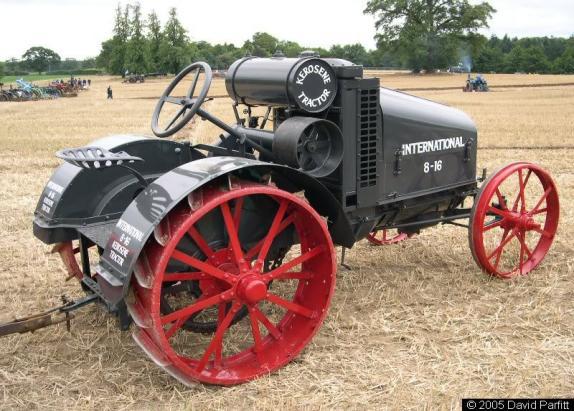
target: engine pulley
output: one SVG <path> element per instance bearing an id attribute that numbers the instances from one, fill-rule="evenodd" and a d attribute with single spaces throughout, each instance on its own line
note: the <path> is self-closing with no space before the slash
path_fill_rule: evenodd
<path id="1" fill-rule="evenodd" d="M 335 171 L 342 161 L 343 155 L 343 136 L 338 126 L 328 120 L 306 117 L 293 117 L 282 122 L 275 132 L 272 147 L 273 154 L 278 162 L 300 169 L 315 177 L 326 177 Z"/>

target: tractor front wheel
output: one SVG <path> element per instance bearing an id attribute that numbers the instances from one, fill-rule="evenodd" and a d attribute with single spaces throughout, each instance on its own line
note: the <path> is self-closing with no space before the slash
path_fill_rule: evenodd
<path id="1" fill-rule="evenodd" d="M 156 364 L 187 385 L 198 382 L 221 385 L 238 384 L 272 372 L 295 358 L 311 340 L 325 319 L 335 284 L 336 259 L 332 242 L 325 223 L 309 204 L 297 196 L 270 186 L 241 181 L 230 190 L 227 186 L 209 186 L 191 194 L 188 202 L 177 207 L 164 218 L 155 237 L 144 249 L 133 275 L 131 294 L 127 300 L 128 308 L 135 323 L 134 339 Z M 190 332 L 186 326 L 191 320 L 214 325 L 211 333 Z M 177 287 L 183 291 L 171 294 L 165 291 Z M 169 310 L 165 309 L 165 299 L 169 299 Z"/>
<path id="2" fill-rule="evenodd" d="M 509 164 L 495 173 L 484 182 L 475 200 L 471 213 L 469 227 L 469 244 L 476 263 L 488 274 L 505 279 L 527 274 L 542 262 L 551 245 L 557 230 L 559 215 L 559 202 L 557 189 L 550 175 L 538 165 L 525 162 Z"/>

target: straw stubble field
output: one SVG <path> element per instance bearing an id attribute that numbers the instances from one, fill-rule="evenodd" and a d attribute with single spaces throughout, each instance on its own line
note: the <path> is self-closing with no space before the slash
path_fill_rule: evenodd
<path id="1" fill-rule="evenodd" d="M 331 311 L 321 331 L 299 358 L 277 373 L 238 387 L 182 386 L 148 360 L 128 334 L 118 331 L 115 320 L 93 306 L 79 313 L 68 334 L 64 326 L 0 339 L 0 408 L 199 409 L 209 408 L 308 409 L 354 408 L 383 409 L 459 408 L 461 397 L 561 397 L 574 393 L 573 239 L 574 203 L 574 86 L 550 86 L 538 88 L 498 88 L 490 93 L 480 94 L 449 90 L 416 91 L 417 95 L 461 108 L 471 115 L 479 127 L 479 166 L 491 170 L 510 161 L 523 160 L 538 162 L 552 173 L 558 186 L 561 203 L 561 222 L 555 243 L 543 264 L 528 277 L 506 282 L 494 280 L 481 273 L 471 258 L 465 229 L 447 226 L 430 229 L 400 245 L 376 248 L 363 241 L 347 253 L 351 271 L 340 269 Z M 155 99 L 167 83 L 157 79 L 141 85 L 125 85 L 112 78 L 96 78 L 90 90 L 75 99 L 0 104 L 0 172 L 4 194 L 0 199 L 0 317 L 5 320 L 55 305 L 60 295 L 80 296 L 77 284 L 65 283 L 63 269 L 57 257 L 31 234 L 31 221 L 37 198 L 58 161 L 53 154 L 59 148 L 82 145 L 108 134 L 147 133 Z M 382 74 L 382 85 L 394 88 L 434 88 L 460 86 L 465 82 L 462 76 L 411 76 L 403 74 Z M 573 83 L 574 76 L 547 76 L 489 76 L 493 85 Z M 177 138 L 209 143 L 217 136 L 217 129 L 199 120 L 192 128 L 181 131 Z M 232 117 L 228 99 L 217 99 L 206 103 L 208 110 L 230 121 Z M 225 93 L 221 80 L 215 80 L 211 95 Z M 116 99 L 107 102 L 104 91 L 111 83 Z"/>

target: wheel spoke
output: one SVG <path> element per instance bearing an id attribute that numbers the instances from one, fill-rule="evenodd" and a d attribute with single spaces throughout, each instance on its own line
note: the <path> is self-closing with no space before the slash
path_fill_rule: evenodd
<path id="1" fill-rule="evenodd" d="M 233 219 L 235 226 L 239 231 L 241 217 L 242 209 L 243 209 L 244 197 L 241 197 L 237 199 L 236 198 L 235 203 L 233 215 Z"/>
<path id="2" fill-rule="evenodd" d="M 258 262 L 259 266 L 262 266 L 274 239 L 275 239 L 279 232 L 279 228 L 284 216 L 287 209 L 288 204 L 287 200 L 283 199 L 280 204 L 267 235 L 265 238 L 258 256 Z"/>
<path id="3" fill-rule="evenodd" d="M 255 306 L 251 306 L 253 307 L 249 307 L 249 315 L 254 345 L 253 349 L 257 357 L 260 361 L 261 352 L 263 348 L 261 334 L 259 327 L 258 320 L 256 316 L 253 311 L 254 311 Z"/>
<path id="4" fill-rule="evenodd" d="M 531 215 L 531 216 L 540 214 L 545 213 L 547 212 L 547 208 L 545 207 L 546 208 L 539 209 L 535 211 L 532 211 L 528 214 L 530 215 Z"/>
<path id="5" fill-rule="evenodd" d="M 175 322 L 169 329 L 165 331 L 165 336 L 168 340 L 179 330 L 180 330 L 183 325 L 187 319 L 189 317 L 182 317 L 175 321 Z"/>
<path id="6" fill-rule="evenodd" d="M 202 272 L 176 272 L 174 273 L 164 273 L 163 282 L 171 282 L 186 281 L 190 281 L 203 279 L 207 276 Z"/>
<path id="7" fill-rule="evenodd" d="M 172 119 L 169 123 L 165 129 L 166 130 L 170 129 L 173 125 L 181 116 L 186 110 L 186 106 L 183 106 L 178 112 Z"/>
<path id="8" fill-rule="evenodd" d="M 204 369 L 212 354 L 215 354 L 215 363 L 220 365 L 221 361 L 221 357 L 217 358 L 217 353 L 221 354 L 222 349 L 223 339 L 225 333 L 229 327 L 235 315 L 240 308 L 242 303 L 235 302 L 232 307 L 229 311 L 225 316 L 220 324 L 218 320 L 218 325 L 217 330 L 214 336 L 197 366 L 197 371 L 200 372 Z"/>
<path id="9" fill-rule="evenodd" d="M 492 222 L 491 222 L 487 224 L 483 227 L 483 231 L 485 232 L 497 227 L 500 227 L 504 220 L 503 219 L 499 219 Z"/>
<path id="10" fill-rule="evenodd" d="M 237 279 L 233 276 L 228 276 L 225 272 L 210 264 L 199 260 L 180 251 L 176 249 L 172 252 L 172 257 L 179 261 L 191 266 L 203 272 L 230 284 L 234 283 Z"/>
<path id="11" fill-rule="evenodd" d="M 227 303 L 220 303 L 218 306 L 218 312 L 217 329 L 219 330 L 220 326 L 221 328 L 225 320 Z M 220 367 L 222 362 L 222 348 L 223 344 L 221 343 L 217 345 L 214 351 L 214 363 L 215 367 Z"/>
<path id="12" fill-rule="evenodd" d="M 321 246 L 317 246 L 296 258 L 284 264 L 272 271 L 261 276 L 267 282 L 271 281 L 285 273 L 292 268 L 307 261 L 323 252 L 325 249 L 323 245 L 319 245 Z"/>
<path id="13" fill-rule="evenodd" d="M 525 232 L 523 231 L 518 234 L 517 237 L 521 245 L 521 253 L 527 252 L 526 253 L 529 258 L 533 257 L 532 256 L 532 253 L 528 247 L 525 240 Z"/>
<path id="14" fill-rule="evenodd" d="M 177 105 L 185 105 L 181 102 L 183 101 L 186 100 L 179 97 L 167 96 L 165 98 L 164 96 L 164 101 Z"/>
<path id="15" fill-rule="evenodd" d="M 520 243 L 519 258 L 519 265 L 518 263 L 519 272 L 522 276 L 523 271 L 524 257 L 525 247 L 522 236 L 523 236 L 523 232 L 519 232 L 516 236 Z"/>
<path id="16" fill-rule="evenodd" d="M 235 225 L 233 219 L 229 206 L 230 205 L 226 202 L 220 205 L 228 234 L 231 247 L 235 257 L 237 263 L 240 265 L 244 262 L 244 258 L 239 239 L 238 233 Z"/>
<path id="17" fill-rule="evenodd" d="M 189 89 L 187 94 L 188 98 L 192 98 L 195 91 L 195 89 L 199 79 L 199 76 L 201 72 L 200 68 L 198 67 L 195 71 L 195 77 L 192 84 Z"/>
<path id="18" fill-rule="evenodd" d="M 250 260 L 254 258 L 261 248 L 265 239 L 262 239 L 245 254 L 245 258 L 246 260 Z M 294 220 L 294 215 L 290 213 L 283 221 L 280 225 L 278 231 L 277 230 L 277 235 L 280 233 L 290 225 Z"/>
<path id="19" fill-rule="evenodd" d="M 252 315 L 254 315 L 258 321 L 262 323 L 266 328 L 269 332 L 275 339 L 279 339 L 281 335 L 281 333 L 266 316 L 262 313 L 258 307 L 254 306 L 252 308 Z"/>
<path id="20" fill-rule="evenodd" d="M 538 214 L 542 212 L 546 212 L 547 208 L 546 207 L 540 211 L 539 208 L 546 199 L 552 190 L 552 187 L 548 187 L 543 194 L 536 204 L 534 208 L 527 214 L 532 215 Z"/>
<path id="21" fill-rule="evenodd" d="M 514 231 L 511 234 L 511 235 L 504 238 L 505 236 L 504 234 L 508 234 L 507 230 L 503 235 L 503 238 L 501 242 L 497 248 L 486 258 L 490 260 L 496 255 L 500 252 L 501 254 L 502 250 L 510 241 L 516 234 Z"/>
<path id="22" fill-rule="evenodd" d="M 306 279 L 311 279 L 313 276 L 313 272 L 303 271 L 301 272 L 286 272 L 278 276 L 274 276 L 274 280 L 280 280 L 299 279 L 297 280 Z"/>
<path id="23" fill-rule="evenodd" d="M 284 299 L 275 294 L 268 293 L 266 299 L 271 302 L 280 306 L 281 306 L 294 313 L 308 318 L 312 318 L 315 316 L 315 312 L 299 304 Z"/>
<path id="24" fill-rule="evenodd" d="M 503 252 L 503 248 L 499 248 L 501 249 L 498 251 L 494 265 L 495 269 L 498 269 L 498 266 Z M 504 242 L 510 230 L 511 229 L 505 229 L 502 237 L 501 242 Z"/>
<path id="25" fill-rule="evenodd" d="M 198 230 L 193 226 L 188 230 L 188 233 L 201 251 L 208 259 L 212 257 L 214 253 Z"/>
<path id="26" fill-rule="evenodd" d="M 533 230 L 538 233 L 542 235 L 543 237 L 550 238 L 553 236 L 548 232 L 539 227 L 535 227 L 531 230 Z"/>
<path id="27" fill-rule="evenodd" d="M 518 169 L 519 188 L 519 192 L 513 204 L 512 211 L 516 212 L 518 209 L 519 200 L 521 204 L 521 211 L 524 211 L 526 207 L 525 194 L 525 187 L 531 173 L 531 169 L 527 174 L 526 179 L 523 178 L 522 168 Z"/>
<path id="28" fill-rule="evenodd" d="M 487 213 L 494 214 L 499 216 L 504 217 L 508 215 L 508 211 L 502 210 L 498 208 L 491 206 L 490 206 L 487 211 Z"/>
<path id="29" fill-rule="evenodd" d="M 502 209 L 506 210 L 508 209 L 506 201 L 504 197 L 501 193 L 498 187 L 497 187 L 495 192 L 496 192 L 498 203 Z"/>
<path id="30" fill-rule="evenodd" d="M 530 174 L 528 172 L 526 180 L 523 178 L 522 169 L 519 169 L 519 189 L 520 187 L 519 193 L 521 202 L 521 206 L 520 207 L 522 212 L 524 211 L 526 207 L 525 190 L 527 179 L 529 178 Z"/>
<path id="31" fill-rule="evenodd" d="M 212 306 L 218 303 L 223 302 L 229 301 L 232 297 L 233 293 L 230 289 L 224 292 L 204 299 L 200 299 L 196 301 L 191 305 L 184 308 L 165 315 L 161 317 L 161 324 L 167 324 L 182 318 L 185 320 L 195 313 L 196 313 Z"/>

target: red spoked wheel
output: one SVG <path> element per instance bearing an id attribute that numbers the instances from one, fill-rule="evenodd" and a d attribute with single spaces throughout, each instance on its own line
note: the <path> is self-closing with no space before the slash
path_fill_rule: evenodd
<path id="1" fill-rule="evenodd" d="M 402 233 L 397 230 L 393 229 L 383 229 L 371 232 L 367 237 L 367 239 L 371 244 L 380 246 L 381 245 L 388 245 L 398 243 L 406 240 L 414 234 Z"/>
<path id="2" fill-rule="evenodd" d="M 474 259 L 483 270 L 494 276 L 507 279 L 520 275 L 525 275 L 535 268 L 543 259 L 551 246 L 557 229 L 559 217 L 559 201 L 556 187 L 550 175 L 538 165 L 522 162 L 508 165 L 497 172 L 484 182 L 475 200 L 470 217 L 469 232 L 469 242 Z"/>
<path id="3" fill-rule="evenodd" d="M 192 194 L 188 205 L 182 203 L 162 221 L 160 241 L 151 241 L 140 257 L 132 279 L 132 291 L 126 302 L 135 324 L 134 339 L 155 362 L 185 384 L 200 382 L 222 385 L 242 383 L 280 368 L 298 355 L 318 330 L 326 315 L 335 284 L 336 260 L 334 248 L 325 224 L 318 214 L 302 199 L 275 187 L 240 181 L 230 192 L 218 187 L 208 187 Z M 206 324 L 202 332 L 193 332 L 191 321 Z M 186 285 L 188 292 L 166 293 L 170 288 Z M 169 298 L 169 309 L 165 309 L 165 299 Z M 214 324 L 209 335 L 207 324 Z"/>

